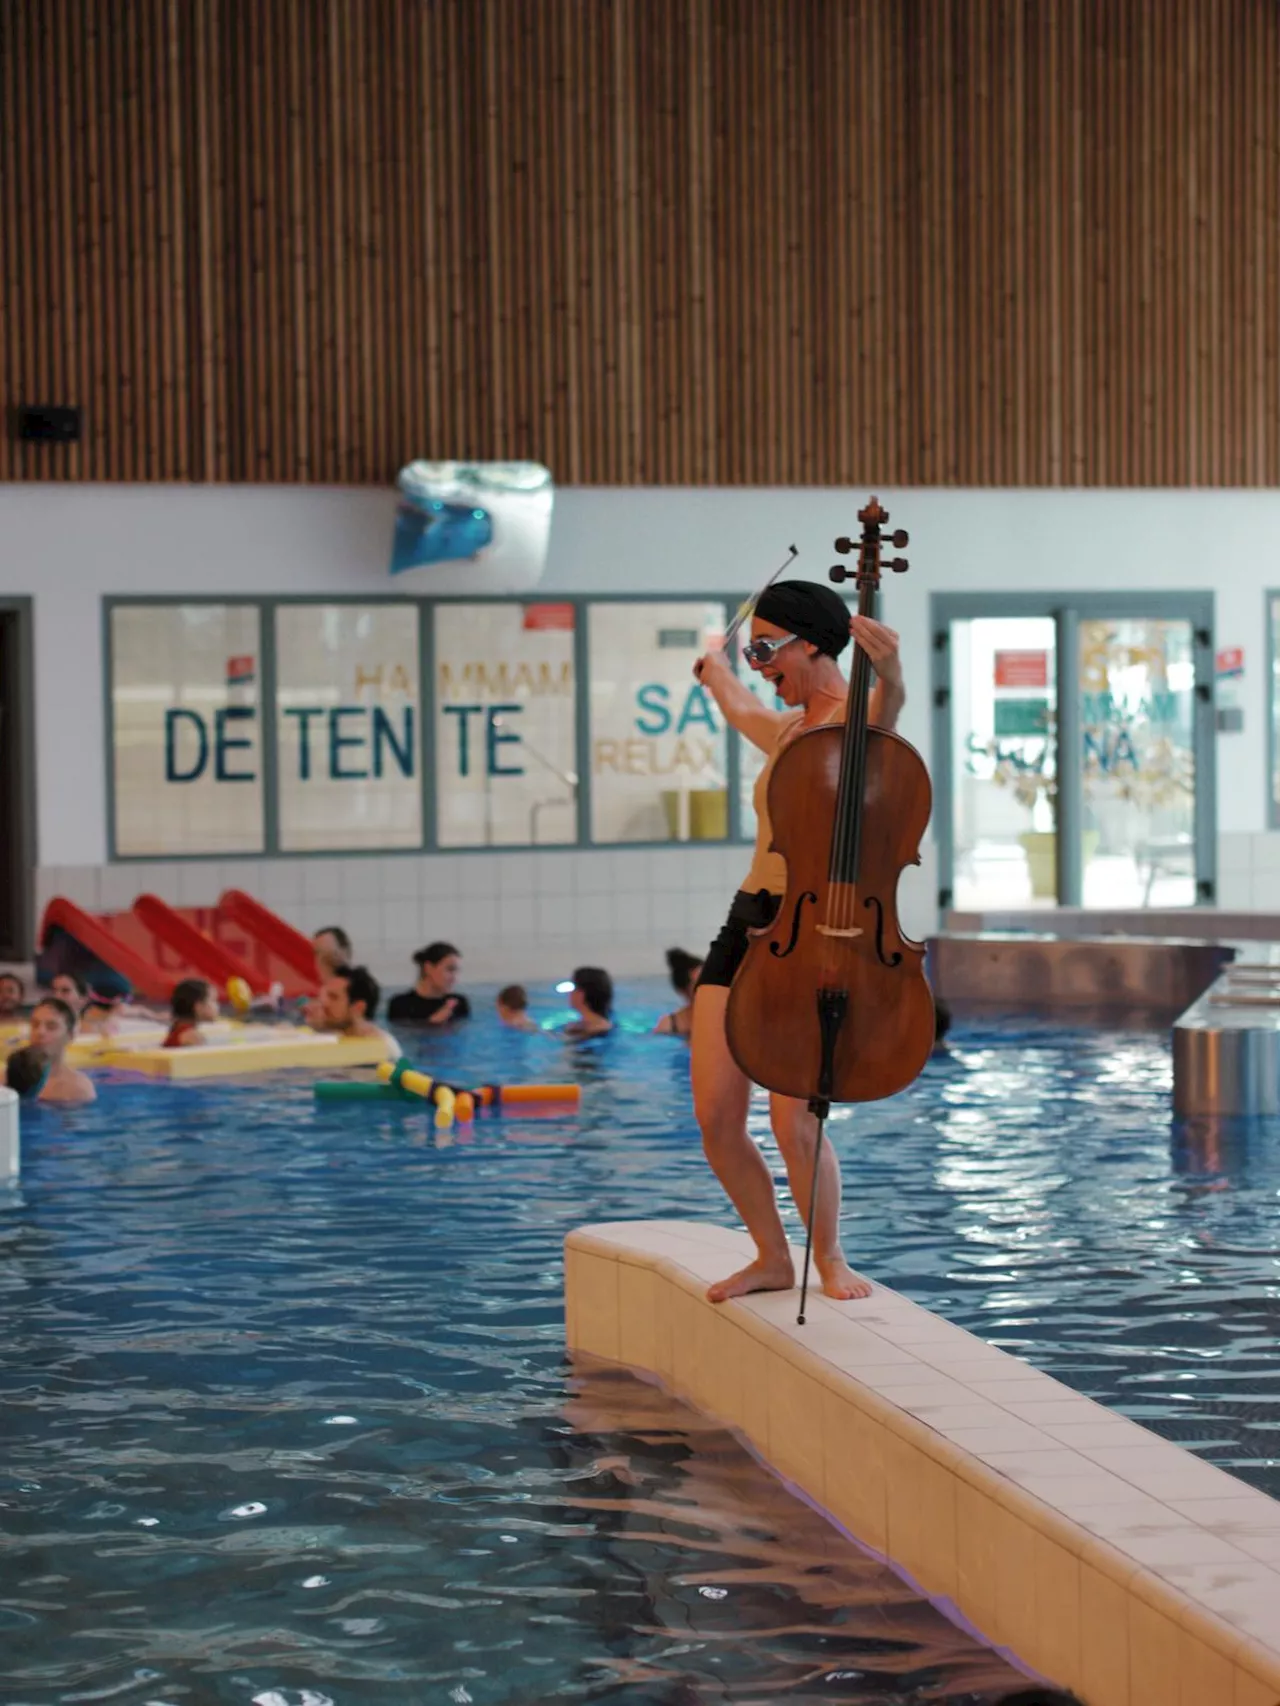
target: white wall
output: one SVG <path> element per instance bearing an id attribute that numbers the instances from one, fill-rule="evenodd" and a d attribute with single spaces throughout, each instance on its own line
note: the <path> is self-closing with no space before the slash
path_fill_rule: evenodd
<path id="1" fill-rule="evenodd" d="M 401 590 L 386 571 L 395 495 L 360 489 L 78 486 L 0 486 L 0 592 L 35 595 L 39 861 L 42 868 L 100 868 L 106 859 L 101 600 L 107 594 L 359 592 Z M 1078 492 L 921 490 L 879 493 L 898 523 L 911 531 L 910 572 L 887 586 L 886 615 L 902 633 L 909 697 L 901 729 L 929 759 L 928 602 L 933 591 L 1207 589 L 1217 594 L 1216 642 L 1245 646 L 1244 732 L 1219 738 L 1219 829 L 1226 838 L 1262 836 L 1266 829 L 1264 589 L 1280 585 L 1280 492 Z M 859 490 L 563 490 L 558 493 L 544 593 L 740 591 L 767 576 L 793 541 L 801 550 L 796 572 L 825 577 L 837 533 L 856 534 Z M 488 590 L 468 566 L 455 566 L 430 581 L 415 574 L 411 591 Z M 1241 890 L 1223 904 L 1251 904 L 1251 892 Z M 1261 843 L 1251 861 L 1276 862 Z M 1241 865 L 1239 846 L 1223 864 Z"/>

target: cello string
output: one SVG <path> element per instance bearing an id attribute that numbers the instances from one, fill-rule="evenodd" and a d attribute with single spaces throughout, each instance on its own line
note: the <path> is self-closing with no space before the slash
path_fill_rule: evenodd
<path id="1" fill-rule="evenodd" d="M 831 861 L 837 889 L 837 902 L 832 911 L 832 928 L 843 929 L 853 928 L 856 902 L 852 891 L 857 872 L 844 869 L 853 855 L 864 802 L 860 797 L 865 787 L 865 756 L 870 667 L 870 661 L 861 647 L 857 647 L 853 663 L 846 720 L 849 725 L 845 747 L 848 759 L 842 766 Z M 872 553 L 873 565 L 864 585 L 861 554 L 859 569 L 859 614 L 869 616 L 873 613 L 878 554 L 878 546 Z"/>
<path id="2" fill-rule="evenodd" d="M 848 929 L 846 917 L 848 903 L 845 865 L 854 808 L 852 797 L 853 743 L 856 738 L 857 698 L 863 653 L 855 644 L 848 697 L 846 704 L 846 721 L 831 863 L 837 897 L 832 912 L 831 924 L 834 929 Z M 859 553 L 859 611 L 862 603 L 862 568 L 866 548 L 865 542 Z"/>

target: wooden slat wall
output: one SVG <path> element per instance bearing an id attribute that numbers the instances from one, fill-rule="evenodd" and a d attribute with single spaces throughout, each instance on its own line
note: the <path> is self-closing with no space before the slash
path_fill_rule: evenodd
<path id="1" fill-rule="evenodd" d="M 411 457 L 538 458 L 564 483 L 1097 485 L 1280 484 L 1280 7 L 1275 0 L 0 0 L 0 399 L 82 405 L 85 441 L 62 449 L 0 439 L 0 479 L 385 482 Z"/>

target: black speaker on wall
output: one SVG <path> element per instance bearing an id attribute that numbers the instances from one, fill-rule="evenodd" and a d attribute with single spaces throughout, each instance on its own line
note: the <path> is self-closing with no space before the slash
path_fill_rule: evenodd
<path id="1" fill-rule="evenodd" d="M 81 412 L 79 408 L 60 405 L 21 405 L 15 410 L 16 436 L 20 441 L 65 444 L 77 442 L 81 434 Z"/>

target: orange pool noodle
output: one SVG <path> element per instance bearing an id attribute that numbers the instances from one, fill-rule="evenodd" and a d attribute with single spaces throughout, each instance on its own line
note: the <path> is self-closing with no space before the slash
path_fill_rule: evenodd
<path id="1" fill-rule="evenodd" d="M 536 1103 L 565 1103 L 577 1105 L 581 1097 L 581 1087 L 576 1084 L 528 1084 L 524 1085 L 499 1086 L 489 1085 L 479 1087 L 474 1093 L 478 1102 L 485 1106 L 499 1106 Z"/>

